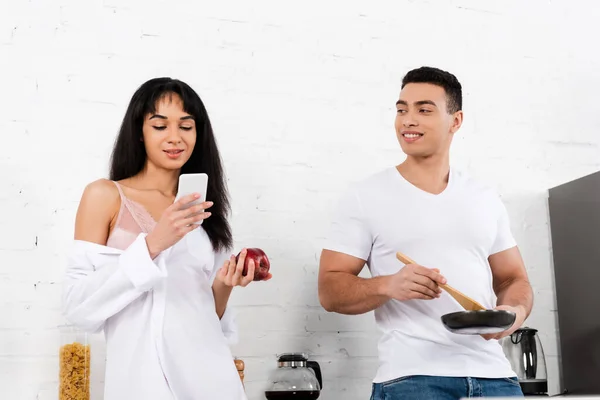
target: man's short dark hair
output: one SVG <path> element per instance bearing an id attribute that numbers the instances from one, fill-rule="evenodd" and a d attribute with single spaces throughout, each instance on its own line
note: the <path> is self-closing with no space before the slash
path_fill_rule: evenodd
<path id="1" fill-rule="evenodd" d="M 409 83 L 428 83 L 442 87 L 445 91 L 447 99 L 447 109 L 448 113 L 452 114 L 462 109 L 462 88 L 460 83 L 454 75 L 448 72 L 436 68 L 424 66 L 410 71 L 404 76 L 402 83 L 402 89 Z"/>

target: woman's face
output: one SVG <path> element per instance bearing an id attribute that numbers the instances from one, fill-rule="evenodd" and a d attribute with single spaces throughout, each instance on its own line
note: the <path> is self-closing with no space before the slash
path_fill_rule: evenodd
<path id="1" fill-rule="evenodd" d="M 184 111 L 182 99 L 175 93 L 163 96 L 156 105 L 156 113 L 146 115 L 143 125 L 143 139 L 147 156 L 147 163 L 151 163 L 158 168 L 172 170 L 181 169 L 191 156 L 196 142 L 196 125 L 192 116 Z"/>

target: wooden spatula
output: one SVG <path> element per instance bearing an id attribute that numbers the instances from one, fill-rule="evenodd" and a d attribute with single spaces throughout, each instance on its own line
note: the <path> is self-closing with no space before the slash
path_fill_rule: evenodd
<path id="1" fill-rule="evenodd" d="M 438 286 L 447 291 L 457 302 L 467 310 L 470 311 L 484 310 L 487 309 L 479 303 L 464 294 L 456 289 L 446 284 Z M 397 259 L 405 264 L 418 264 L 400 252 L 396 252 L 396 257 Z"/>

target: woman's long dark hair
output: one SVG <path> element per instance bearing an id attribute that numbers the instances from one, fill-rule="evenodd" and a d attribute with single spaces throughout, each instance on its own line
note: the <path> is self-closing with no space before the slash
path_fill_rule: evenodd
<path id="1" fill-rule="evenodd" d="M 169 78 L 155 78 L 144 83 L 134 94 L 128 107 L 112 152 L 110 164 L 110 179 L 116 181 L 132 177 L 141 172 L 145 165 L 147 156 L 142 138 L 142 129 L 145 116 L 156 111 L 156 105 L 165 95 L 176 94 L 181 98 L 185 112 L 189 113 L 195 119 L 197 136 L 195 146 L 189 160 L 185 163 L 181 170 L 181 174 L 192 173 L 206 173 L 208 177 L 207 199 L 215 203 L 210 210 L 212 215 L 203 222 L 202 226 L 209 237 L 215 251 L 231 249 L 233 240 L 230 226 L 227 219 L 230 209 L 229 197 L 221 159 L 207 112 L 202 101 L 196 92 L 188 85 L 181 81 Z"/>

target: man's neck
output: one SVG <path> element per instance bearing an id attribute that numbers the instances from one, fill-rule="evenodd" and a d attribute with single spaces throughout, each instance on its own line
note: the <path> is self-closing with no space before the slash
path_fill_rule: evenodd
<path id="1" fill-rule="evenodd" d="M 408 181 L 412 184 L 425 191 L 436 194 L 443 192 L 447 186 L 448 183 L 450 167 L 449 162 L 449 156 L 442 157 L 416 158 L 409 156 L 405 161 L 396 167 L 399 173 Z"/>

